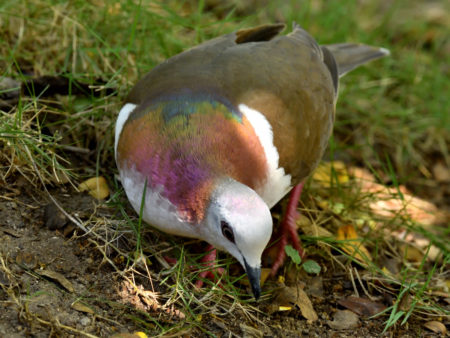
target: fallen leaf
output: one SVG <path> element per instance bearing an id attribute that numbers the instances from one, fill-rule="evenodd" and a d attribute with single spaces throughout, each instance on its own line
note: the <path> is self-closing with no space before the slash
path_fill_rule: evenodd
<path id="1" fill-rule="evenodd" d="M 303 317 L 310 321 L 317 321 L 318 317 L 309 298 L 303 289 L 303 286 L 298 285 L 294 287 L 285 286 L 278 290 L 277 295 L 274 302 L 278 305 L 278 311 L 286 311 L 290 309 L 292 304 L 298 306 Z"/>
<path id="2" fill-rule="evenodd" d="M 261 272 L 260 283 L 262 287 L 269 276 L 270 276 L 271 270 L 270 268 L 263 268 L 262 267 Z"/>
<path id="3" fill-rule="evenodd" d="M 94 311 L 89 307 L 81 302 L 77 301 L 71 304 L 71 308 L 72 308 L 77 311 L 92 314 L 94 314 Z"/>
<path id="4" fill-rule="evenodd" d="M 308 295 L 318 298 L 323 298 L 324 296 L 323 283 L 323 278 L 319 276 L 315 276 L 309 281 L 308 282 L 306 286 L 306 291 Z"/>
<path id="5" fill-rule="evenodd" d="M 369 252 L 361 242 L 362 241 L 358 236 L 355 229 L 352 225 L 345 225 L 338 228 L 337 236 L 337 240 L 343 241 L 339 244 L 343 250 L 348 254 L 358 260 L 361 264 L 367 265 L 367 261 L 372 261 L 371 255 Z"/>
<path id="6" fill-rule="evenodd" d="M 296 304 L 300 309 L 302 316 L 308 320 L 309 321 L 316 321 L 318 318 L 318 316 L 314 309 L 312 304 L 309 298 L 303 289 L 301 289 L 297 287 L 297 299 Z"/>
<path id="7" fill-rule="evenodd" d="M 133 333 L 118 333 L 111 336 L 111 338 L 146 338 L 148 337 L 145 333 L 141 332 L 137 332 Z"/>
<path id="8" fill-rule="evenodd" d="M 39 271 L 35 271 L 40 275 L 46 277 L 58 282 L 63 287 L 70 292 L 74 292 L 74 289 L 72 283 L 68 280 L 61 274 L 50 270 L 37 270 Z"/>
<path id="9" fill-rule="evenodd" d="M 450 182 L 450 170 L 441 162 L 439 162 L 435 164 L 432 169 L 435 179 L 439 182 Z"/>
<path id="10" fill-rule="evenodd" d="M 332 328 L 338 330 L 342 330 L 354 328 L 358 327 L 359 323 L 359 319 L 358 315 L 353 312 L 349 310 L 339 310 L 334 314 L 333 321 L 328 321 L 328 325 Z"/>
<path id="11" fill-rule="evenodd" d="M 278 311 L 291 311 L 292 309 L 292 307 L 290 306 L 279 306 L 278 309 Z"/>
<path id="12" fill-rule="evenodd" d="M 401 259 L 397 257 L 393 258 L 389 258 L 381 255 L 379 267 L 380 266 L 382 266 L 382 270 L 384 274 L 391 276 L 395 276 L 399 274 L 401 265 L 402 263 Z"/>
<path id="13" fill-rule="evenodd" d="M 445 214 L 439 211 L 437 207 L 432 203 L 421 199 L 414 196 L 402 185 L 394 188 L 385 186 L 376 182 L 376 178 L 368 170 L 355 167 L 350 167 L 349 172 L 350 176 L 355 179 L 356 183 L 354 188 L 363 193 L 370 193 L 372 197 L 369 207 L 377 215 L 387 218 L 394 218 L 400 215 L 408 216 L 415 221 L 427 225 L 435 224 L 441 221 L 445 218 Z"/>
<path id="14" fill-rule="evenodd" d="M 429 329 L 429 330 L 439 334 L 445 335 L 447 331 L 446 327 L 442 322 L 436 321 L 430 321 L 424 324 L 424 326 L 425 328 Z"/>
<path id="15" fill-rule="evenodd" d="M 347 173 L 346 167 L 344 163 L 340 161 L 334 161 L 332 162 L 321 162 L 312 175 L 312 179 L 324 187 L 330 187 L 338 182 L 339 183 L 345 183 L 349 181 L 349 177 Z"/>
<path id="16" fill-rule="evenodd" d="M 399 246 L 399 250 L 401 254 L 407 261 L 416 263 L 421 262 L 424 256 L 424 253 L 419 249 L 413 246 L 411 246 L 407 244 L 402 244 Z"/>
<path id="17" fill-rule="evenodd" d="M 24 266 L 24 267 L 32 270 L 37 267 L 37 261 L 36 256 L 28 252 L 22 251 L 20 251 L 17 255 L 15 260 L 17 264 Z"/>
<path id="18" fill-rule="evenodd" d="M 409 293 L 405 293 L 399 301 L 398 308 L 398 309 L 402 311 L 407 312 L 410 310 L 412 302 L 412 297 Z"/>
<path id="19" fill-rule="evenodd" d="M 334 237 L 332 233 L 326 229 L 316 224 L 311 222 L 307 217 L 301 214 L 297 222 L 298 227 L 305 235 L 314 237 L 325 238 L 332 238 Z M 329 253 L 330 251 L 330 246 L 319 239 L 318 244 L 322 249 Z"/>
<path id="20" fill-rule="evenodd" d="M 94 177 L 87 180 L 81 183 L 78 188 L 80 192 L 82 192 L 86 191 L 92 196 L 97 199 L 104 199 L 109 196 L 110 192 L 105 178 L 100 176 L 101 177 Z"/>
<path id="21" fill-rule="evenodd" d="M 262 337 L 264 336 L 262 331 L 259 330 L 250 326 L 240 323 L 239 325 L 241 329 L 243 334 L 242 336 L 245 337 Z"/>
<path id="22" fill-rule="evenodd" d="M 398 194 L 397 190 L 393 188 L 386 188 L 387 192 L 381 192 L 373 196 L 375 200 L 368 205 L 374 213 L 380 216 L 388 218 L 394 218 L 399 216 L 397 215 L 404 215 L 417 222 L 427 225 L 431 225 L 439 222 L 444 216 L 437 208 L 435 205 L 430 202 L 421 199 L 413 196 L 407 193 L 403 193 L 403 200 Z"/>
<path id="23" fill-rule="evenodd" d="M 260 285 L 263 286 L 265 282 L 268 278 L 270 276 L 271 270 L 270 268 L 262 268 L 261 270 Z M 240 280 L 239 283 L 244 286 L 250 286 L 250 282 L 247 276 L 246 276 Z"/>
<path id="24" fill-rule="evenodd" d="M 361 316 L 368 317 L 372 316 L 381 312 L 386 309 L 385 305 L 381 303 L 374 302 L 369 299 L 351 296 L 344 299 L 338 300 L 338 304 L 352 311 Z"/>

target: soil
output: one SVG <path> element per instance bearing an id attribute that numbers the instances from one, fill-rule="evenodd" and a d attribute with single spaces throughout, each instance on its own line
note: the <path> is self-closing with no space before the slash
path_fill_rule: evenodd
<path id="1" fill-rule="evenodd" d="M 240 308 L 221 315 L 203 314 L 197 323 L 190 322 L 175 311 L 162 311 L 148 304 L 143 306 L 119 272 L 110 264 L 89 234 L 84 235 L 54 207 L 45 193 L 38 194 L 30 185 L 19 179 L 9 186 L 0 188 L 0 309 L 0 337 L 106 336 L 141 331 L 143 326 L 147 327 L 147 335 L 156 335 L 162 333 L 159 324 L 168 327 L 178 323 L 177 330 L 167 333 L 179 336 L 203 336 L 214 335 L 220 337 L 370 337 L 388 336 L 403 337 L 436 337 L 440 336 L 424 329 L 422 320 L 416 317 L 411 318 L 407 325 L 395 327 L 382 335 L 386 317 L 370 319 L 352 313 L 356 321 L 353 328 L 337 328 L 331 323 L 337 313 L 343 313 L 344 307 L 338 304 L 339 300 L 353 294 L 353 287 L 346 275 L 328 261 L 320 262 L 326 272 L 319 277 L 318 290 L 313 287 L 312 279 L 306 282 L 306 290 L 318 315 L 318 321 L 308 321 L 303 317 L 299 308 L 294 306 L 288 311 L 277 311 L 269 315 L 273 300 L 265 300 L 255 305 L 262 311 L 256 314 L 256 321 L 247 317 Z M 68 190 L 66 186 L 50 192 L 68 210 L 77 210 L 77 216 L 81 218 L 94 214 L 99 217 L 114 213 L 111 207 L 101 206 L 91 196 Z M 387 307 L 393 300 L 387 297 L 378 300 Z M 148 283 L 142 285 L 143 289 L 152 289 Z M 158 265 L 152 265 L 149 270 L 158 269 Z"/>

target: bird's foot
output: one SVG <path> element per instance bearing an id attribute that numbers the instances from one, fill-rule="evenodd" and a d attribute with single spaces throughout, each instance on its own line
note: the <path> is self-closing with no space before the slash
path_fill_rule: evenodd
<path id="1" fill-rule="evenodd" d="M 205 279 L 209 279 L 213 281 L 217 280 L 217 276 L 221 276 L 224 272 L 225 268 L 215 267 L 214 264 L 217 258 L 217 250 L 211 245 L 209 243 L 205 251 L 206 253 L 200 261 L 202 267 L 197 280 L 195 283 L 195 288 L 202 288 Z M 174 265 L 177 263 L 177 259 L 170 257 L 164 256 L 164 259 L 170 264 Z M 195 270 L 199 270 L 199 268 L 194 266 L 190 266 L 189 268 L 194 271 Z"/>
<path id="2" fill-rule="evenodd" d="M 297 232 L 296 221 L 299 216 L 296 208 L 301 195 L 304 183 L 302 182 L 294 187 L 291 191 L 287 209 L 284 217 L 280 225 L 279 233 L 280 237 L 278 244 L 278 252 L 275 260 L 272 266 L 271 271 L 271 275 L 275 276 L 280 267 L 282 266 L 286 258 L 285 247 L 289 242 L 289 238 L 290 239 L 292 246 L 298 251 L 301 258 L 303 259 L 305 255 L 303 248 L 302 248 L 300 239 Z"/>

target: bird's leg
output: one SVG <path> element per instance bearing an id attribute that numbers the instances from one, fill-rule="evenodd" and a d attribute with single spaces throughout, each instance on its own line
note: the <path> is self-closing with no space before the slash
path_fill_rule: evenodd
<path id="1" fill-rule="evenodd" d="M 213 246 L 209 244 L 205 251 L 207 252 L 204 257 L 200 261 L 202 265 L 206 270 L 199 273 L 198 279 L 195 284 L 196 288 L 201 288 L 204 282 L 203 279 L 209 279 L 214 280 L 218 275 L 222 275 L 224 272 L 224 268 L 215 268 L 214 263 L 217 257 L 217 251 Z"/>
<path id="2" fill-rule="evenodd" d="M 278 253 L 271 270 L 271 275 L 275 276 L 279 268 L 281 267 L 285 260 L 286 255 L 285 251 L 285 247 L 288 243 L 288 239 L 290 238 L 292 245 L 299 253 L 302 258 L 304 257 L 304 252 L 297 232 L 296 221 L 299 215 L 297 211 L 297 206 L 303 189 L 304 181 L 294 187 L 290 193 L 289 202 L 283 219 L 280 225 L 280 239 L 278 243 Z"/>
<path id="3" fill-rule="evenodd" d="M 217 256 L 217 250 L 211 245 L 209 243 L 205 250 L 206 254 L 201 258 L 200 263 L 203 271 L 199 272 L 198 279 L 195 283 L 195 287 L 199 288 L 203 287 L 204 279 L 209 279 L 214 281 L 218 275 L 222 275 L 225 271 L 224 268 L 215 268 L 214 266 Z M 167 256 L 162 257 L 170 264 L 174 265 L 177 263 L 177 259 Z M 195 267 L 191 265 L 189 268 L 192 270 L 198 269 Z"/>

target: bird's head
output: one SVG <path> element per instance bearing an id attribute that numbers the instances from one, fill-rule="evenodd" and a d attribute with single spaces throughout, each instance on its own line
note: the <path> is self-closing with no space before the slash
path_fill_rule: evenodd
<path id="1" fill-rule="evenodd" d="M 273 227 L 271 214 L 268 206 L 255 191 L 243 184 L 231 179 L 227 179 L 222 181 L 215 186 L 207 212 L 205 220 L 204 234 L 204 239 L 219 249 L 229 252 L 232 255 L 239 261 L 244 268 L 248 276 L 255 298 L 258 299 L 261 292 L 260 284 L 261 266 L 261 256 L 271 236 Z"/>

